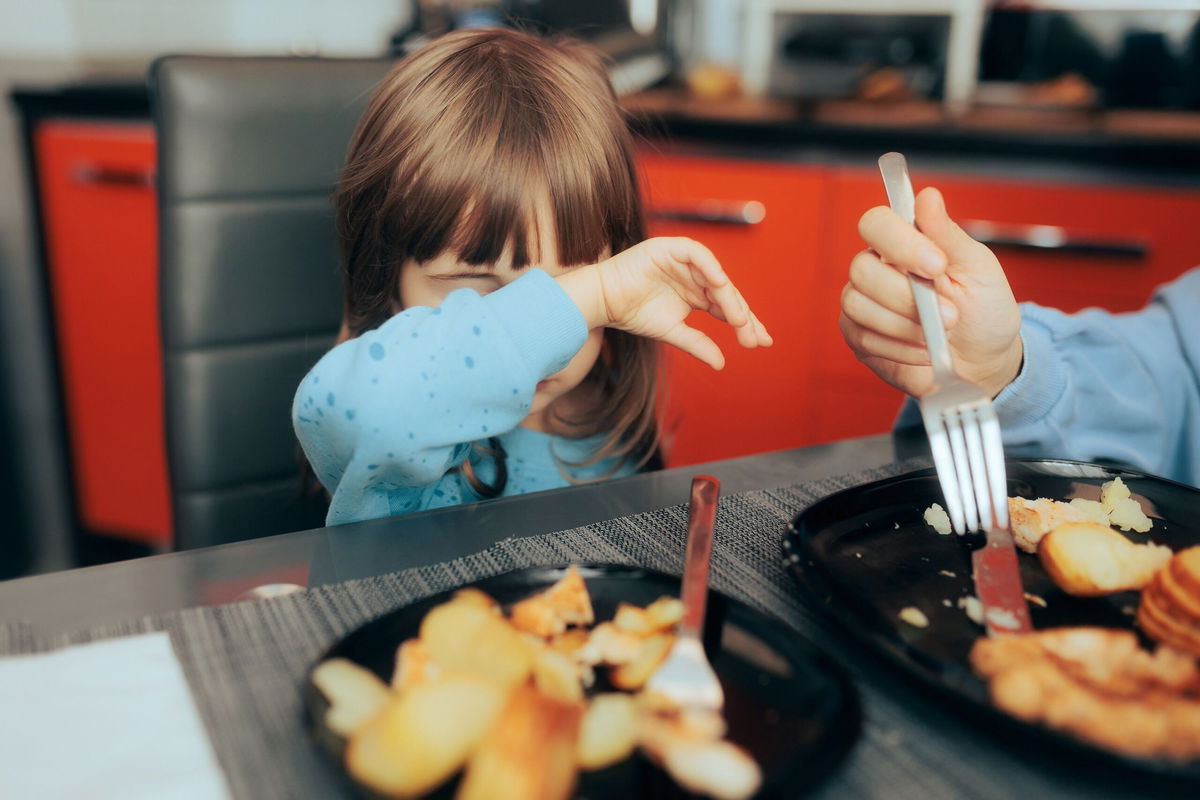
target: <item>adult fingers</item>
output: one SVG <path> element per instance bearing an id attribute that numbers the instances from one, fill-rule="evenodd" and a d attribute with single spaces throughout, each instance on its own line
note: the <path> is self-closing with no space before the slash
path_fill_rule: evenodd
<path id="1" fill-rule="evenodd" d="M 915 206 L 916 222 L 922 232 L 958 266 L 987 262 L 980 259 L 980 251 L 984 246 L 972 238 L 956 223 L 948 216 L 943 195 L 935 187 L 926 187 L 917 196 Z"/>
<path id="2" fill-rule="evenodd" d="M 946 256 L 933 241 L 904 220 L 889 208 L 880 206 L 869 210 L 860 218 L 858 229 L 863 240 L 890 264 L 905 272 L 912 272 L 925 278 L 934 279 L 945 271 L 947 264 Z"/>
<path id="3" fill-rule="evenodd" d="M 865 298 L 895 314 L 915 322 L 919 319 L 911 287 L 907 276 L 883 261 L 877 254 L 868 249 L 857 254 L 851 262 L 849 273 L 849 282 L 843 290 L 842 300 L 844 308 L 848 290 L 852 289 Z M 958 315 L 955 306 L 944 297 L 938 296 L 943 320 L 948 330 L 956 324 Z"/>
<path id="4" fill-rule="evenodd" d="M 839 317 L 839 328 L 846 342 L 860 360 L 874 357 L 901 364 L 913 366 L 926 366 L 930 364 L 928 351 L 922 346 L 892 338 L 860 325 L 843 313 Z"/>

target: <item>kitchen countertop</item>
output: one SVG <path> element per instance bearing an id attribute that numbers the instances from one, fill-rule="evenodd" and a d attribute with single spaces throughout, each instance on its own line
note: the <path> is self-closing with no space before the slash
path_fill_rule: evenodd
<path id="1" fill-rule="evenodd" d="M 940 104 L 928 101 L 877 103 L 849 101 L 795 102 L 756 98 L 696 99 L 681 88 L 656 88 L 623 98 L 635 130 L 651 146 L 705 155 L 841 165 L 868 165 L 883 151 L 902 150 L 924 170 L 968 171 L 973 174 L 1022 179 L 1111 182 L 1200 188 L 1200 112 L 1073 109 L 1026 107 L 975 107 L 958 118 L 948 116 Z M 149 118 L 149 101 L 145 86 L 134 77 L 80 78 L 57 84 L 17 86 L 11 97 L 28 115 Z"/>
<path id="2" fill-rule="evenodd" d="M 1028 107 L 975 107 L 959 117 L 950 117 L 940 104 L 927 101 L 883 103 L 848 101 L 805 103 L 756 98 L 698 99 L 679 89 L 665 88 L 628 96 L 623 101 L 640 135 L 687 151 L 751 158 L 855 165 L 873 163 L 880 153 L 896 149 L 920 160 L 922 167 L 1021 178 L 1143 183 L 1190 188 L 1200 186 L 1200 112 L 1178 111 L 1064 109 Z"/>

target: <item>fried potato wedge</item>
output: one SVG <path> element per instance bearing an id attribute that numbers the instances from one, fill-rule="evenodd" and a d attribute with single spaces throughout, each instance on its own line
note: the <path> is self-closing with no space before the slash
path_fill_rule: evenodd
<path id="1" fill-rule="evenodd" d="M 419 638 L 405 640 L 397 649 L 394 670 L 391 683 L 393 689 L 402 690 L 414 684 L 436 680 L 441 675 L 441 668 L 434 661 L 427 645 Z"/>
<path id="2" fill-rule="evenodd" d="M 586 585 L 576 566 L 571 566 L 563 577 L 545 591 L 516 603 L 511 612 L 512 623 L 517 629 L 547 638 L 563 633 L 569 626 L 584 626 L 594 623 L 594 612 Z"/>
<path id="3" fill-rule="evenodd" d="M 674 641 L 674 634 L 657 634 L 644 639 L 634 659 L 613 669 L 610 674 L 610 679 L 613 685 L 620 689 L 631 691 L 641 689 L 650 677 L 666 657 Z"/>
<path id="4" fill-rule="evenodd" d="M 745 750 L 726 740 L 710 740 L 687 738 L 677 741 L 665 749 L 661 761 L 668 773 L 683 787 L 693 792 L 722 800 L 744 800 L 757 792 L 763 778 L 758 766 Z"/>
<path id="5" fill-rule="evenodd" d="M 325 722 L 331 730 L 343 736 L 348 736 L 385 706 L 391 694 L 386 684 L 373 672 L 347 659 L 335 658 L 324 661 L 313 670 L 312 681 L 331 704 L 325 715 Z"/>
<path id="6" fill-rule="evenodd" d="M 676 625 L 682 619 L 683 605 L 679 599 L 671 597 L 662 597 L 644 608 L 623 602 L 619 604 L 612 623 L 620 630 L 638 636 L 647 636 L 664 631 Z"/>
<path id="7" fill-rule="evenodd" d="M 576 741 L 583 709 L 582 704 L 566 704 L 546 696 L 529 684 L 513 689 L 497 721 L 471 757 L 457 795 L 457 800 L 563 800 L 571 794 L 577 776 L 576 757 Z"/>
<path id="8" fill-rule="evenodd" d="M 1092 522 L 1072 522 L 1059 525 L 1043 539 L 1038 550 L 1039 558 L 1055 583 L 1067 593 L 1078 596 L 1098 596 L 1126 590 L 1142 588 L 1171 558 L 1172 552 L 1168 547 L 1151 544 L 1135 544 L 1110 527 Z"/>
<path id="9" fill-rule="evenodd" d="M 533 668 L 534 680 L 536 688 L 547 696 L 567 704 L 580 704 L 584 700 L 580 668 L 570 657 L 558 651 L 546 648 L 537 654 Z"/>
<path id="10" fill-rule="evenodd" d="M 494 723 L 510 691 L 499 683 L 469 674 L 452 674 L 432 683 L 414 685 L 401 694 L 395 694 L 387 705 L 351 736 L 345 754 L 347 768 L 354 777 L 381 794 L 396 798 L 415 798 L 438 786 L 460 768 Z"/>
<path id="11" fill-rule="evenodd" d="M 530 647 L 504 618 L 473 599 L 462 600 L 456 599 L 430 610 L 422 622 L 419 637 L 425 644 L 434 663 L 447 672 L 467 672 L 511 686 L 527 679 L 531 671 L 533 656 Z"/>
<path id="12" fill-rule="evenodd" d="M 632 696 L 619 693 L 608 693 L 595 696 L 583 714 L 576 753 L 579 766 L 586 770 L 600 769 L 621 761 L 630 756 L 637 742 L 637 706 Z"/>

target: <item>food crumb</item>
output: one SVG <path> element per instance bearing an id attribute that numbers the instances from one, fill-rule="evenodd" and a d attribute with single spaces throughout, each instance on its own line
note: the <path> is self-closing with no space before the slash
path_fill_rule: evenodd
<path id="1" fill-rule="evenodd" d="M 938 574 L 948 577 L 953 578 L 957 577 L 955 572 L 943 569 L 939 570 Z"/>
<path id="2" fill-rule="evenodd" d="M 1136 610 L 1131 606 L 1125 606 L 1121 608 L 1121 613 L 1122 613 L 1128 616 L 1135 616 Z"/>
<path id="3" fill-rule="evenodd" d="M 1045 599 L 1038 595 L 1026 592 L 1024 596 L 1026 600 L 1044 608 L 1048 607 L 1047 601 Z"/>
<path id="4" fill-rule="evenodd" d="M 945 607 L 951 607 L 953 606 L 952 602 L 948 599 L 944 599 L 943 598 L 942 603 Z"/>
<path id="5" fill-rule="evenodd" d="M 862 557 L 862 553 L 860 552 L 855 552 L 855 557 L 861 559 Z"/>
<path id="6" fill-rule="evenodd" d="M 925 628 L 929 626 L 929 621 L 925 614 L 915 607 L 910 606 L 902 609 L 899 614 L 900 619 L 908 624 L 918 628 Z"/>
<path id="7" fill-rule="evenodd" d="M 898 529 L 900 528 L 900 524 L 897 522 L 895 523 L 894 524 L 894 529 Z"/>
<path id="8" fill-rule="evenodd" d="M 925 521 L 937 532 L 942 535 L 949 535 L 952 531 L 950 520 L 945 510 L 938 503 L 933 503 L 929 508 L 925 510 L 923 516 Z"/>
<path id="9" fill-rule="evenodd" d="M 984 625 L 984 614 L 982 602 L 975 595 L 960 597 L 957 602 L 958 606 L 963 609 L 968 617 L 974 622 L 979 625 Z"/>

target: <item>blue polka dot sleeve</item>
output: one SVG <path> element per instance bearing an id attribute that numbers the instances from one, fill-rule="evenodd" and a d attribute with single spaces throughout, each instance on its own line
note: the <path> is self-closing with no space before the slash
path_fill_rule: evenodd
<path id="1" fill-rule="evenodd" d="M 584 344 L 588 331 L 577 307 L 548 274 L 535 269 L 503 288 L 482 297 L 470 289 L 455 290 L 437 308 L 413 307 L 395 316 L 379 328 L 333 348 L 303 379 L 294 398 L 292 414 L 295 431 L 315 473 L 333 497 L 327 522 L 333 524 L 386 516 L 392 507 L 402 507 L 405 493 L 417 495 L 464 459 L 472 443 L 509 431 L 527 417 L 537 382 L 562 369 Z"/>

